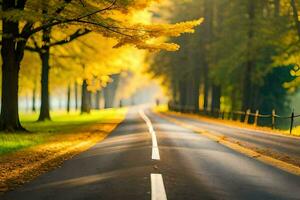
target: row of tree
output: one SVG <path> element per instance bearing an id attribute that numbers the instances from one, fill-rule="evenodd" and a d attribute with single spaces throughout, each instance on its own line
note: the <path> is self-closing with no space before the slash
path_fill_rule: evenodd
<path id="1" fill-rule="evenodd" d="M 187 2 L 174 1 L 177 6 L 171 11 L 177 14 L 167 18 L 172 21 L 185 20 L 200 15 L 206 19 L 203 24 L 192 37 L 183 37 L 169 40 L 181 45 L 181 50 L 173 54 L 166 52 L 156 55 L 149 70 L 154 76 L 161 77 L 168 89 L 171 102 L 183 110 L 192 110 L 196 112 L 201 108 L 205 111 L 224 110 L 238 110 L 245 111 L 250 108 L 253 112 L 257 109 L 264 113 L 270 113 L 275 108 L 280 113 L 285 113 L 288 109 L 288 93 L 296 90 L 298 80 L 295 75 L 297 75 L 300 62 L 299 51 L 300 25 L 298 16 L 300 3 L 293 0 L 199 0 Z M 191 15 L 185 15 L 187 11 Z"/>
<path id="2" fill-rule="evenodd" d="M 117 65 L 114 60 L 105 60 L 108 59 L 114 59 L 119 56 L 111 56 L 107 48 L 101 49 L 101 46 L 95 37 L 86 38 L 92 45 L 81 44 L 87 48 L 75 46 L 69 50 L 69 47 L 61 51 L 61 46 L 71 42 L 92 32 L 97 33 L 106 38 L 113 38 L 114 47 L 121 47 L 129 43 L 139 49 L 145 49 L 154 50 L 163 49 L 171 51 L 177 50 L 179 46 L 177 44 L 161 42 L 157 38 L 166 37 L 177 37 L 184 33 L 190 33 L 194 31 L 194 27 L 200 24 L 202 20 L 190 21 L 185 23 L 173 24 L 151 24 L 151 15 L 144 13 L 153 1 L 135 0 L 82 0 L 78 1 L 70 0 L 50 0 L 46 1 L 34 0 L 1 0 L 0 4 L 1 8 L 0 16 L 2 25 L 1 44 L 2 72 L 2 90 L 0 124 L 0 130 L 9 131 L 23 131 L 19 118 L 18 104 L 19 86 L 19 79 L 21 66 L 27 69 L 23 71 L 36 71 L 30 69 L 33 64 L 33 60 L 23 65 L 24 55 L 27 50 L 37 54 L 41 65 L 41 107 L 39 120 L 43 120 L 50 119 L 49 108 L 49 75 L 51 63 L 62 68 L 53 71 L 56 75 L 66 80 L 75 78 L 68 71 L 79 73 L 82 80 L 82 90 L 85 98 L 90 95 L 85 92 L 90 86 L 106 84 L 99 81 L 103 75 L 114 74 L 116 69 L 111 70 Z M 107 66 L 98 64 L 103 60 L 106 61 L 102 63 L 114 63 Z M 119 66 L 117 71 L 123 67 L 123 63 L 118 63 Z M 85 50 L 97 48 L 96 52 Z M 81 103 L 85 104 L 84 99 Z"/>

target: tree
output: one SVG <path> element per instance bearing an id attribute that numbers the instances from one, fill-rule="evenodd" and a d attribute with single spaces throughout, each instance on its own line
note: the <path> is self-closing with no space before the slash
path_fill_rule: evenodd
<path id="1" fill-rule="evenodd" d="M 38 95 L 37 91 L 39 88 L 38 81 L 40 74 L 40 64 L 38 56 L 29 52 L 25 52 L 24 58 L 22 63 L 21 64 L 19 80 L 20 89 L 19 90 L 19 94 L 22 96 L 30 96 L 31 94 L 32 100 L 31 107 L 31 111 L 34 112 L 36 111 L 36 99 Z M 24 67 L 27 66 L 30 65 L 30 67 Z"/>
<path id="2" fill-rule="evenodd" d="M 2 22 L 2 43 L 1 53 L 3 62 L 2 67 L 2 103 L 0 121 L 0 130 L 15 131 L 24 130 L 20 123 L 18 111 L 18 79 L 20 66 L 28 39 L 34 34 L 41 31 L 45 34 L 45 42 L 49 41 L 48 35 L 54 26 L 72 24 L 76 26 L 87 27 L 107 37 L 112 37 L 118 40 L 117 48 L 126 44 L 132 44 L 138 48 L 175 50 L 179 48 L 176 44 L 159 43 L 149 43 L 150 39 L 157 38 L 163 36 L 178 36 L 184 32 L 192 32 L 194 26 L 199 25 L 201 21 L 197 21 L 177 24 L 173 25 L 145 25 L 139 24 L 127 25 L 128 22 L 121 17 L 113 17 L 116 12 L 120 15 L 127 15 L 135 10 L 142 9 L 148 6 L 151 1 L 119 1 L 115 0 L 111 2 L 107 0 L 97 2 L 91 1 L 77 1 L 67 0 L 61 1 L 55 0 L 48 2 L 42 2 L 35 0 L 31 1 L 21 0 L 14 1 L 8 0 L 3 0 L 1 16 Z M 45 52 L 45 57 L 50 56 Z M 116 11 L 109 13 L 106 11 Z"/>
<path id="3" fill-rule="evenodd" d="M 294 21 L 296 30 L 297 30 L 298 36 L 299 41 L 300 39 L 300 24 L 298 12 L 298 8 L 295 0 L 290 0 L 290 3 L 292 8 Z"/>
<path id="4" fill-rule="evenodd" d="M 88 84 L 86 79 L 84 79 L 82 85 L 82 92 L 81 109 L 81 113 L 90 113 L 91 107 L 91 93 L 92 92 L 88 91 Z"/>
<path id="5" fill-rule="evenodd" d="M 70 108 L 71 104 L 70 106 L 71 102 L 71 87 L 72 86 L 68 85 L 67 92 L 67 107 L 66 105 L 68 114 L 70 112 Z"/>
<path id="6" fill-rule="evenodd" d="M 111 80 L 106 86 L 103 91 L 104 95 L 104 107 L 107 108 L 113 108 L 114 106 L 116 93 L 118 86 L 120 78 L 120 74 L 114 74 L 110 76 Z"/>
<path id="7" fill-rule="evenodd" d="M 192 111 L 197 112 L 200 103 L 200 108 L 207 111 L 222 110 L 250 110 L 262 109 L 263 101 L 280 90 L 280 94 L 288 95 L 287 90 L 281 84 L 288 83 L 294 87 L 300 83 L 300 79 L 295 79 L 291 84 L 286 72 L 290 70 L 291 65 L 296 67 L 292 72 L 295 76 L 300 74 L 299 68 L 300 64 L 298 27 L 298 6 L 296 1 L 286 0 L 249 0 L 245 1 L 233 0 L 216 0 L 212 1 L 201 0 L 197 1 L 174 2 L 172 9 L 173 14 L 169 20 L 183 20 L 190 16 L 204 16 L 205 20 L 199 31 L 191 37 L 169 39 L 181 45 L 181 50 L 173 54 L 163 52 L 154 56 L 152 64 L 148 70 L 163 81 L 164 86 L 168 88 L 171 108 L 183 111 Z M 282 100 L 281 104 L 276 101 L 268 105 L 273 105 L 283 112 L 284 104 L 289 101 L 278 94 L 278 99 Z M 267 86 L 271 83 L 270 76 L 278 81 L 277 88 Z M 187 9 L 191 15 L 184 15 Z M 278 70 L 284 67 L 288 68 L 285 70 Z M 279 80 L 281 76 L 285 78 Z"/>
<path id="8" fill-rule="evenodd" d="M 34 47 L 27 46 L 26 49 L 34 52 L 38 53 L 41 60 L 42 65 L 41 84 L 41 101 L 40 114 L 38 120 L 39 121 L 51 120 L 50 113 L 50 108 L 49 85 L 49 77 L 50 63 L 49 65 L 51 48 L 60 45 L 65 45 L 80 37 L 85 35 L 89 33 L 90 31 L 91 30 L 83 29 L 79 29 L 70 34 L 63 39 L 60 39 L 53 42 L 51 40 L 51 29 L 46 29 L 42 31 L 41 39 L 42 40 L 38 42 L 36 38 L 34 36 L 30 38 L 34 41 L 32 42 L 34 46 Z M 43 22 L 46 23 L 48 22 Z"/>

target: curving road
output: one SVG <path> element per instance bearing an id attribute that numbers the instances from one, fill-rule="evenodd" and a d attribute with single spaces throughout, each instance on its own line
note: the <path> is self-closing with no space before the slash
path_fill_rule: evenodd
<path id="1" fill-rule="evenodd" d="M 194 200 L 226 199 L 230 200 L 253 199 L 258 200 L 291 199 L 300 199 L 300 177 L 285 172 L 238 153 L 189 130 L 174 124 L 148 111 L 144 113 L 131 108 L 125 121 L 106 139 L 89 150 L 65 162 L 62 167 L 41 176 L 35 180 L 12 192 L 0 197 L 0 199 L 11 200 L 25 199 L 32 200 L 78 200 L 85 199 L 140 200 L 144 199 L 173 200 Z"/>

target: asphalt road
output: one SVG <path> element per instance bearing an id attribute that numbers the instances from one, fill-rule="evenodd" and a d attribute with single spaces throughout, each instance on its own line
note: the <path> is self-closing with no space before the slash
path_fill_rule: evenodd
<path id="1" fill-rule="evenodd" d="M 89 150 L 65 162 L 62 167 L 39 177 L 35 180 L 14 191 L 8 193 L 0 198 L 7 200 L 61 200 L 103 199 L 124 200 L 161 199 L 188 200 L 225 199 L 232 200 L 253 199 L 257 200 L 280 199 L 300 199 L 300 177 L 285 172 L 245 156 L 191 131 L 174 124 L 148 111 L 144 117 L 136 110 L 130 110 L 126 120 L 106 139 Z"/>
<path id="2" fill-rule="evenodd" d="M 277 153 L 286 155 L 294 158 L 300 161 L 300 137 L 288 137 L 272 134 L 265 133 L 262 131 L 242 128 L 224 125 L 216 123 L 209 122 L 197 119 L 193 119 L 182 116 L 177 116 L 171 114 L 167 114 L 167 116 L 181 121 L 206 130 L 212 131 L 217 134 L 226 136 L 249 145 L 254 146 L 260 149 L 270 150 Z"/>

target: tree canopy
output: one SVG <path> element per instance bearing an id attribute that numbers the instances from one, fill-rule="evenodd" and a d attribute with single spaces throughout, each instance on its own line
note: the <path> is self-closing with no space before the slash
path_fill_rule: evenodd
<path id="1" fill-rule="evenodd" d="M 151 51 L 163 50 L 174 51 L 179 49 L 180 45 L 160 39 L 166 37 L 179 37 L 183 33 L 194 33 L 194 27 L 199 25 L 203 21 L 198 17 L 190 21 L 171 24 L 165 23 L 153 23 L 149 8 L 159 2 L 155 0 L 101 0 L 97 1 L 83 0 L 52 0 L 48 1 L 30 0 L 20 0 L 14 1 L 2 0 L 0 14 L 2 22 L 1 46 L 2 60 L 2 101 L 0 123 L 0 129 L 10 131 L 23 130 L 19 120 L 18 109 L 18 79 L 21 64 L 23 60 L 25 51 L 39 53 L 41 69 L 33 70 L 35 72 L 41 72 L 41 107 L 39 120 L 45 120 L 50 119 L 50 113 L 49 80 L 55 84 L 57 78 L 57 84 L 67 83 L 69 90 L 71 81 L 83 79 L 83 91 L 94 90 L 93 86 L 101 87 L 110 78 L 104 78 L 111 74 L 119 73 L 124 67 L 125 60 L 124 53 L 109 50 L 113 48 L 118 48 L 129 45 L 133 46 L 138 49 L 145 49 Z M 95 35 L 84 38 L 86 41 L 80 42 L 79 38 L 91 33 L 102 35 L 102 39 Z M 36 79 L 28 82 L 28 87 L 36 88 Z M 22 74 L 31 73 L 31 69 L 22 69 Z M 72 47 L 61 47 L 73 42 Z M 86 99 L 90 98 L 89 92 L 83 92 L 87 94 Z M 71 79 L 63 79 L 67 75 L 71 76 Z M 56 75 L 51 78 L 51 72 Z M 30 66 L 22 64 L 24 68 Z M 111 38 L 110 43 L 106 38 Z"/>

